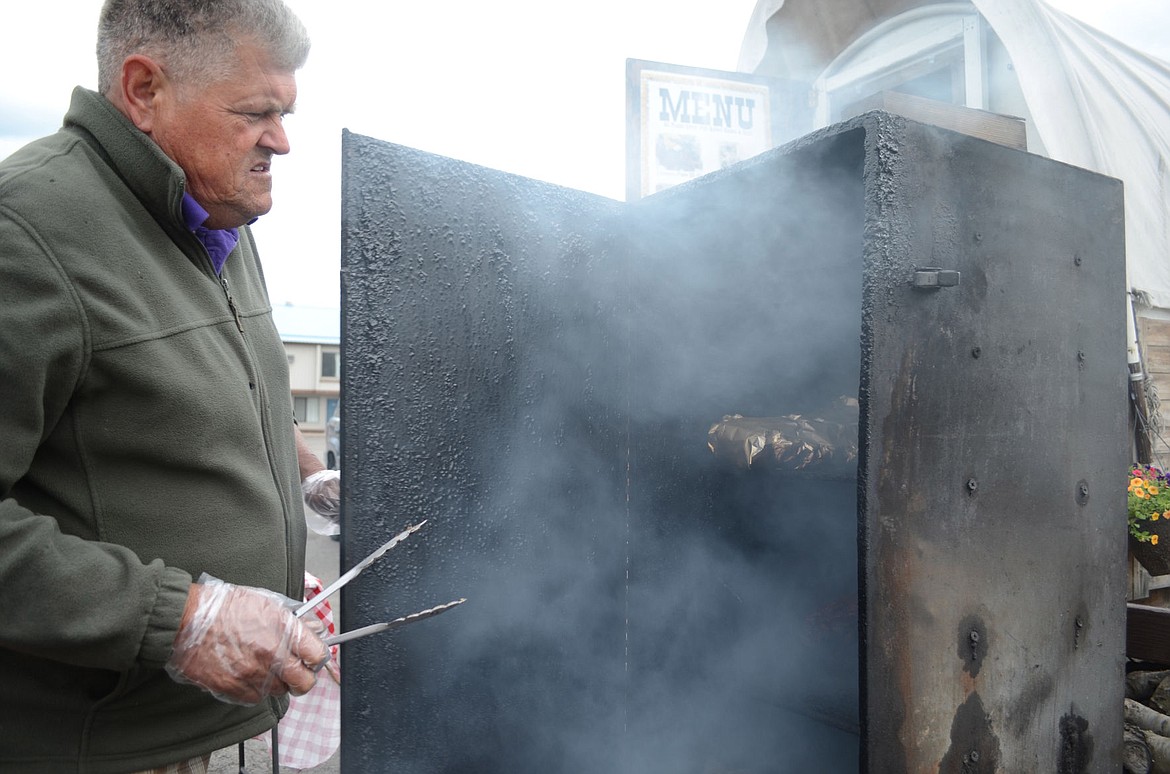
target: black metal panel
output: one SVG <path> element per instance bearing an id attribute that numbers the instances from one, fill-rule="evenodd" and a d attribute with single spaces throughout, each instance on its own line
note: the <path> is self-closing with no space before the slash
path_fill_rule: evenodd
<path id="1" fill-rule="evenodd" d="M 343 313 L 343 565 L 353 563 L 408 523 L 431 519 L 425 529 L 346 590 L 341 615 L 347 628 L 462 596 L 470 597 L 462 608 L 394 635 L 345 645 L 343 769 L 350 771 L 436 772 L 557 769 L 560 742 L 541 732 L 541 724 L 581 728 L 614 720 L 564 699 L 592 680 L 609 681 L 622 667 L 622 610 L 615 602 L 624 574 L 620 520 L 602 521 L 625 510 L 624 389 L 614 376 L 625 349 L 603 268 L 610 259 L 605 241 L 615 203 L 347 134 L 345 141 Z"/>
<path id="2" fill-rule="evenodd" d="M 1116 183 L 1041 159 L 875 114 L 630 206 L 347 134 L 343 210 L 343 565 L 355 562 L 406 524 L 429 517 L 426 529 L 343 592 L 346 629 L 466 594 L 469 603 L 431 622 L 346 645 L 342 769 L 354 772 L 777 772 L 857 770 L 860 748 L 871 772 L 1032 770 L 1113 771 L 1118 759 L 1124 532 L 1113 513 L 1124 485 L 1125 427 L 1120 192 Z M 706 431 L 726 414 L 815 416 L 839 395 L 861 396 L 861 477 L 736 468 L 709 453 Z M 963 272 L 958 288 L 912 289 L 914 269 L 929 265 Z M 1084 504 L 1062 500 L 1069 481 Z"/>
<path id="3" fill-rule="evenodd" d="M 1024 153 L 909 122 L 871 122 L 868 141 L 865 339 L 863 541 L 866 628 L 863 661 L 869 771 L 1018 771 L 1117 772 L 1122 731 L 1117 717 L 1124 652 L 1125 534 L 1120 527 L 1128 449 L 1125 433 L 1125 284 L 1121 183 Z M 915 269 L 924 265 L 961 271 L 960 286 L 930 290 L 911 287 Z"/>

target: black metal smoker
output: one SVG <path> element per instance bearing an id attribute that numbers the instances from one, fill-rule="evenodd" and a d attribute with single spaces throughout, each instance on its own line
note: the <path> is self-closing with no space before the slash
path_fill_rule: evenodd
<path id="1" fill-rule="evenodd" d="M 629 205 L 346 133 L 343 154 L 343 568 L 407 525 L 428 518 L 427 531 L 343 593 L 345 629 L 465 595 L 469 603 L 433 621 L 344 645 L 342 771 L 675 774 L 727 772 L 1115 772 L 1119 770 L 1124 632 L 1126 396 L 1123 210 L 1120 182 L 1031 155 L 882 113 L 870 113 L 697 181 Z M 767 465 L 768 433 L 756 434 L 742 464 L 712 452 L 708 436 L 727 417 L 821 419 L 841 399 L 857 401 L 855 458 L 829 468 Z"/>

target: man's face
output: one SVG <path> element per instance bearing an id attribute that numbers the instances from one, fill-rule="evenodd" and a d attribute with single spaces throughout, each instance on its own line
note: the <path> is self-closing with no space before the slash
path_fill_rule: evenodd
<path id="1" fill-rule="evenodd" d="M 185 171 L 190 195 L 211 215 L 205 225 L 210 228 L 231 228 L 243 225 L 272 209 L 271 157 L 288 153 L 290 146 L 282 125 L 283 116 L 293 111 L 296 97 L 295 73 L 273 67 L 267 54 L 258 46 L 248 42 L 239 44 L 229 75 L 205 85 L 179 86 L 172 83 L 167 99 L 159 103 L 150 135 L 163 151 Z"/>

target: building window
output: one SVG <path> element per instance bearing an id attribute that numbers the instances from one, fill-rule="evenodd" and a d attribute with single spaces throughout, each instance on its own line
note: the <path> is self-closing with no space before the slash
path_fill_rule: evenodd
<path id="1" fill-rule="evenodd" d="M 338 379 L 340 375 L 339 360 L 339 351 L 335 350 L 322 350 L 321 355 L 321 377 L 327 379 Z"/>
<path id="2" fill-rule="evenodd" d="M 323 421 L 320 415 L 320 399 L 316 396 L 294 396 L 293 400 L 294 408 L 294 413 L 298 423 L 308 425 L 321 424 Z"/>
<path id="3" fill-rule="evenodd" d="M 982 18 L 977 14 L 944 7 L 922 8 L 903 14 L 876 27 L 842 52 L 816 82 L 817 120 L 823 126 L 856 114 L 868 98 L 883 91 L 893 91 L 977 109 L 986 109 L 986 31 Z"/>

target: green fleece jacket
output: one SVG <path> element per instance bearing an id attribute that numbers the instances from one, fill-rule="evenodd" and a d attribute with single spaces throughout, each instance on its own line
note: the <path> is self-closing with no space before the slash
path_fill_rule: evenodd
<path id="1" fill-rule="evenodd" d="M 220 702 L 198 688 L 173 682 L 164 670 L 192 578 L 204 572 L 236 584 L 269 588 L 298 599 L 303 595 L 305 528 L 296 458 L 286 356 L 273 322 L 252 237 L 245 228 L 219 279 L 202 244 L 185 228 L 180 209 L 185 183 L 183 172 L 99 94 L 77 88 L 61 131 L 26 147 L 0 164 L 0 772 L 125 772 L 162 765 L 231 745 L 273 726 L 287 704 L 272 700 L 252 709 Z"/>

